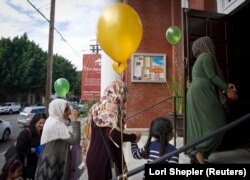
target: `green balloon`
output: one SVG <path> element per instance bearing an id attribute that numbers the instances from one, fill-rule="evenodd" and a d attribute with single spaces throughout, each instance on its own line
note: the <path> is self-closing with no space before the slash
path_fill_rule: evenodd
<path id="1" fill-rule="evenodd" d="M 67 80 L 64 78 L 60 78 L 56 80 L 54 84 L 54 89 L 58 97 L 66 97 L 66 95 L 68 92 L 70 88 L 70 86 L 68 80 Z"/>
<path id="2" fill-rule="evenodd" d="M 182 36 L 181 31 L 177 26 L 171 26 L 167 29 L 166 34 L 166 38 L 168 42 L 172 45 L 176 45 L 181 39 Z"/>

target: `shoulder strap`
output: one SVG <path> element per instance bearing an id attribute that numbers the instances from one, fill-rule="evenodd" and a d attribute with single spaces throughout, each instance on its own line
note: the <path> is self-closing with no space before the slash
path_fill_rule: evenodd
<path id="1" fill-rule="evenodd" d="M 104 137 L 102 132 L 100 128 L 99 127 L 97 128 L 99 132 L 104 143 L 106 149 L 108 153 L 109 157 L 111 161 L 114 161 L 114 158 L 111 152 L 110 146 L 108 145 L 107 141 Z"/>
<path id="2" fill-rule="evenodd" d="M 102 132 L 100 128 L 98 128 L 98 130 L 104 143 L 104 144 L 109 156 L 111 169 L 112 179 L 115 177 L 117 177 L 119 175 L 119 171 L 117 166 L 114 160 L 113 154 L 111 152 L 110 146 L 109 146 L 107 141 L 104 137 Z"/>
<path id="3" fill-rule="evenodd" d="M 28 128 L 25 129 L 29 132 L 29 137 L 31 140 L 31 134 L 32 134 L 30 129 Z"/>

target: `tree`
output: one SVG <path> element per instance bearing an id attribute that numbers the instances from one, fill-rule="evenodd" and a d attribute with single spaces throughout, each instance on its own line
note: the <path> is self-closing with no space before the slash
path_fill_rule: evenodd
<path id="1" fill-rule="evenodd" d="M 77 80 L 79 80 L 78 78 L 78 74 L 75 67 L 67 60 L 63 57 L 56 54 L 54 57 L 53 69 L 52 82 L 54 82 L 59 78 L 64 78 L 68 80 L 70 84 L 70 91 L 73 92 L 77 91 L 79 92 L 77 85 Z M 54 90 L 53 91 L 54 93 Z"/>
<path id="2" fill-rule="evenodd" d="M 45 95 L 46 79 L 47 52 L 43 51 L 35 42 L 28 40 L 28 35 L 25 33 L 20 37 L 17 36 L 12 39 L 8 38 L 0 38 L 0 79 L 1 77 L 0 86 L 0 96 L 9 97 L 9 99 L 17 100 L 26 95 L 30 94 Z M 71 92 L 75 93 L 76 92 L 78 96 L 80 92 L 79 87 L 81 83 L 79 76 L 79 72 L 77 72 L 75 67 L 69 61 L 63 57 L 56 54 L 54 55 L 53 76 L 53 83 L 57 78 L 63 77 L 67 79 L 70 83 L 71 88 Z"/>

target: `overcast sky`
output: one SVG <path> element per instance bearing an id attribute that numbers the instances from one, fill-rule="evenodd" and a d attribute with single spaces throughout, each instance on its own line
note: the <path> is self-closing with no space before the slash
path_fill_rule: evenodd
<path id="1" fill-rule="evenodd" d="M 96 34 L 96 23 L 102 11 L 110 4 L 116 0 L 56 0 L 55 21 L 55 28 L 61 33 L 54 32 L 54 54 L 57 53 L 70 61 L 78 70 L 82 70 L 82 57 L 83 53 L 90 53 L 90 44 L 95 44 Z M 26 32 L 28 36 L 29 40 L 33 41 L 46 51 L 48 50 L 48 44 L 49 24 L 46 19 L 39 14 L 31 5 L 30 2 L 48 19 L 50 19 L 50 0 L 26 0 L 0 0 L 0 37 L 11 38 L 22 35 Z M 66 42 L 62 40 L 62 38 L 66 40 Z"/>

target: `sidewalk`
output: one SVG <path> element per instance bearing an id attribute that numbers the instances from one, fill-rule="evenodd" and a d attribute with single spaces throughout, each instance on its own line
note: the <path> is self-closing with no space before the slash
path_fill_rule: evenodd
<path id="1" fill-rule="evenodd" d="M 131 152 L 131 147 L 130 143 L 125 143 L 124 148 L 124 152 L 125 160 L 127 164 L 128 168 L 128 172 L 129 171 L 133 169 L 141 166 L 145 164 L 146 162 L 146 160 L 142 160 L 134 159 Z M 188 157 L 182 153 L 181 152 L 179 159 L 179 163 L 182 164 L 189 164 L 190 162 L 190 161 L 189 157 Z M 142 139 L 138 142 L 138 146 L 141 147 L 142 147 L 146 144 L 147 138 L 148 137 L 145 133 L 141 138 Z M 134 175 L 128 178 L 130 180 L 141 180 L 144 172 L 143 171 L 135 175 Z M 177 149 L 183 146 L 183 138 L 181 137 L 177 137 L 176 142 L 176 147 Z M 174 144 L 174 140 L 173 140 L 169 143 Z"/>
<path id="2" fill-rule="evenodd" d="M 146 160 L 142 160 L 134 159 L 131 152 L 131 144 L 129 143 L 124 143 L 124 147 L 123 145 L 125 160 L 126 162 L 128 167 L 128 171 L 141 166 L 145 164 L 146 162 Z M 180 154 L 179 163 L 182 164 L 188 164 L 190 163 L 190 159 L 182 153 Z M 138 143 L 139 147 L 140 147 L 144 146 L 147 140 L 147 136 L 148 138 L 146 131 L 144 132 L 142 132 L 142 136 L 140 141 Z M 141 180 L 143 176 L 143 171 L 135 175 L 134 175 L 128 178 L 130 180 Z M 179 137 L 177 137 L 176 142 L 176 147 L 177 149 L 183 146 L 183 138 Z M 1 154 L 0 152 L 0 170 L 1 170 L 5 162 L 4 153 L 6 152 L 2 152 Z M 169 143 L 174 144 L 174 140 L 173 140 Z M 135 131 L 131 129 L 126 131 Z M 138 128 L 137 130 L 139 130 Z M 84 180 L 83 178 L 82 180 Z"/>

